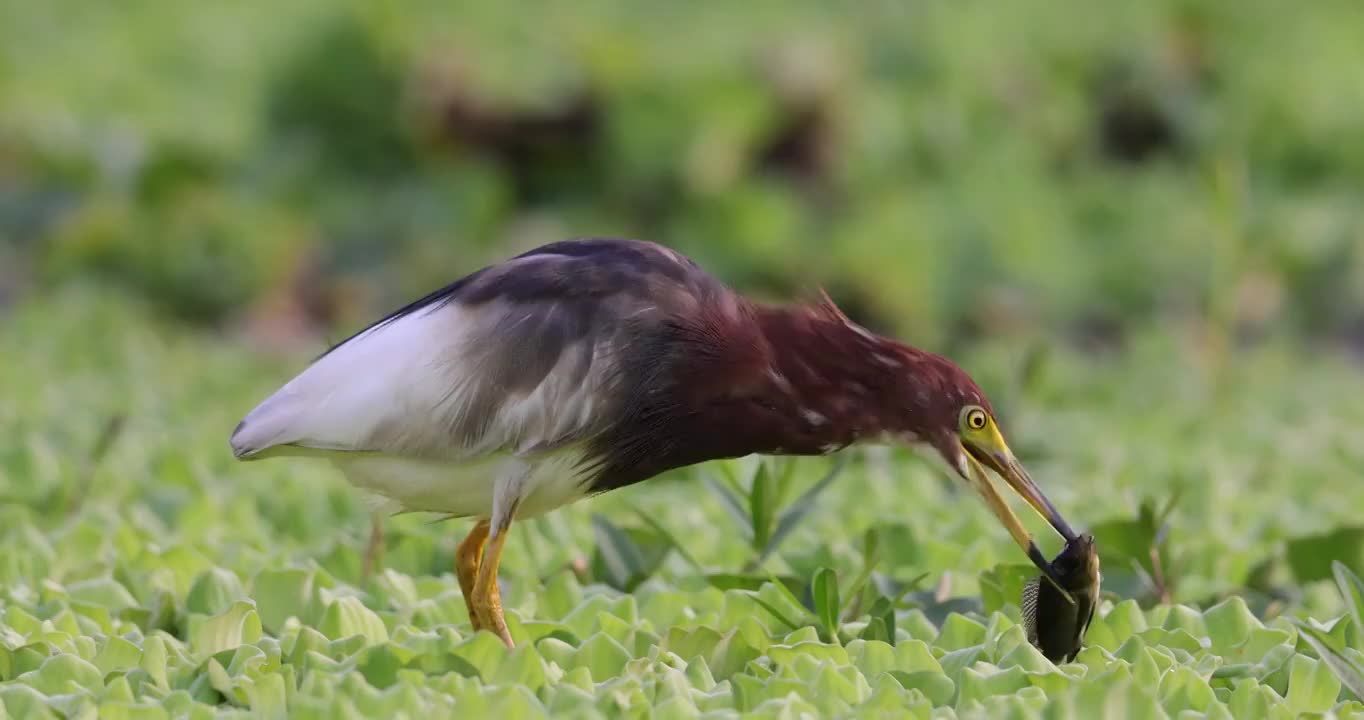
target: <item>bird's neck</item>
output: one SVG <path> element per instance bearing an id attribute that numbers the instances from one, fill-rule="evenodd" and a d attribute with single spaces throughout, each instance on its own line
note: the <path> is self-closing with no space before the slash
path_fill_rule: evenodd
<path id="1" fill-rule="evenodd" d="M 824 454 L 858 442 L 914 438 L 918 424 L 904 401 L 905 394 L 914 395 L 914 366 L 922 352 L 871 332 L 849 320 L 830 304 L 811 306 L 762 307 L 755 316 L 768 348 L 767 393 L 776 409 L 790 418 L 769 451 L 793 454 Z"/>
<path id="2" fill-rule="evenodd" d="M 679 324 L 661 354 L 650 354 L 647 377 L 667 376 L 666 390 L 642 389 L 628 404 L 628 414 L 596 443 L 603 467 L 593 486 L 599 489 L 623 486 L 674 468 L 712 460 L 756 454 L 819 455 L 831 453 L 855 443 L 884 440 L 913 440 L 931 425 L 912 408 L 914 398 L 934 398 L 930 374 L 922 372 L 925 353 L 871 333 L 848 320 L 829 303 L 808 307 L 777 307 L 757 305 L 733 297 L 708 307 L 686 324 Z"/>

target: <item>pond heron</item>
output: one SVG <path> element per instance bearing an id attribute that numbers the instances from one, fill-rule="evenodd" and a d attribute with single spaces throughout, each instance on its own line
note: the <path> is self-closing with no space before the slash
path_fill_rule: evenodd
<path id="1" fill-rule="evenodd" d="M 809 304 L 775 305 L 752 300 L 726 286 L 682 254 L 653 242 L 623 239 L 576 239 L 548 244 L 474 272 L 393 312 L 333 347 L 247 414 L 229 438 L 232 451 L 241 461 L 292 455 L 326 456 L 336 463 L 349 482 L 381 499 L 383 512 L 433 512 L 477 521 L 455 552 L 456 572 L 474 630 L 487 629 L 511 646 L 497 583 L 499 560 L 512 522 L 696 463 L 755 454 L 811 456 L 832 453 L 856 443 L 902 444 L 924 448 L 974 489 L 1038 568 L 1053 577 L 1051 566 L 985 473 L 992 470 L 1069 541 L 1076 536 L 1010 451 L 982 389 L 947 358 L 872 333 L 846 317 L 825 294 Z"/>

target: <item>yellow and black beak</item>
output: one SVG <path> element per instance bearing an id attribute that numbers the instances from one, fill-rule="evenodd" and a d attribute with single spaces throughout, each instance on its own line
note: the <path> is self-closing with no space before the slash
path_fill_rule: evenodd
<path id="1" fill-rule="evenodd" d="M 1069 543 L 1077 539 L 1074 531 L 1036 485 L 1014 456 L 997 430 L 992 426 L 971 440 L 963 440 L 959 472 L 978 492 L 992 511 L 1009 531 L 1015 541 L 1037 567 L 1052 580 L 1056 579 L 1049 563 L 1038 548 L 1032 536 L 986 476 L 985 468 L 989 468 L 1005 480 L 1011 488 L 1021 496 Z"/>

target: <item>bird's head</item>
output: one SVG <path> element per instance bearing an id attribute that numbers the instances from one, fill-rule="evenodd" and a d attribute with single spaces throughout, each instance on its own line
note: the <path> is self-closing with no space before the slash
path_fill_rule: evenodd
<path id="1" fill-rule="evenodd" d="M 1053 576 L 1052 570 L 1028 531 L 990 481 L 987 470 L 999 476 L 1049 523 L 1068 543 L 1075 540 L 1076 534 L 1031 478 L 1008 445 L 989 401 L 983 392 L 967 373 L 943 357 L 929 356 L 916 363 L 918 371 L 900 402 L 910 407 L 913 420 L 912 434 L 918 445 L 927 445 L 942 458 L 950 469 L 964 480 L 981 498 L 1035 565 L 1046 575 Z"/>
<path id="2" fill-rule="evenodd" d="M 988 478 L 987 470 L 999 475 L 1070 543 L 1075 540 L 1075 533 L 1029 476 L 1006 442 L 988 398 L 975 381 L 953 361 L 866 330 L 844 315 L 826 294 L 814 309 L 761 308 L 757 318 L 768 347 L 782 349 L 761 360 L 771 364 L 775 395 L 794 397 L 796 409 L 814 407 L 818 412 L 803 412 L 802 432 L 837 436 L 838 442 L 820 444 L 821 453 L 861 439 L 907 445 L 941 457 L 950 472 L 960 476 L 980 496 L 1039 570 L 1055 582 L 1055 573 L 1030 534 Z"/>

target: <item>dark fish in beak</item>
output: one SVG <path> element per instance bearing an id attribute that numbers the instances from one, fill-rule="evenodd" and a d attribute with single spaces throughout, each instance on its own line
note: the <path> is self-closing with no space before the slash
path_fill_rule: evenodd
<path id="1" fill-rule="evenodd" d="M 1069 541 L 1064 548 L 1051 562 L 1051 576 L 1073 597 L 1073 603 L 1042 575 L 1032 578 L 1024 587 L 1021 604 L 1021 613 L 1028 640 L 1053 662 L 1071 662 L 1081 649 L 1098 601 L 1100 584 L 1099 561 L 1093 536 L 1085 533 Z"/>

